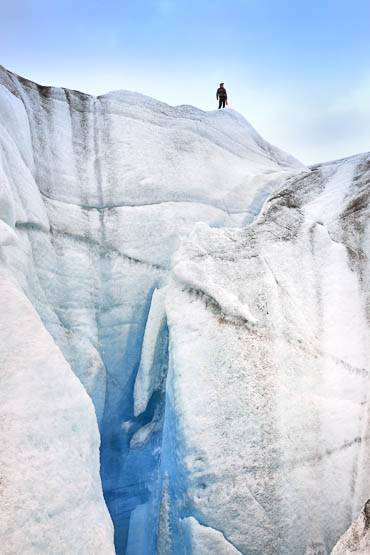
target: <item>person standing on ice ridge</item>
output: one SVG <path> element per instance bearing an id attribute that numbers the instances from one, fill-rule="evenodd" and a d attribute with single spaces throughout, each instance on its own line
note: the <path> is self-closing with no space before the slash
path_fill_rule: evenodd
<path id="1" fill-rule="evenodd" d="M 224 108 L 227 101 L 227 93 L 225 88 L 224 87 L 224 83 L 220 83 L 220 86 L 217 91 L 216 95 L 216 99 L 219 100 L 219 109 Z"/>

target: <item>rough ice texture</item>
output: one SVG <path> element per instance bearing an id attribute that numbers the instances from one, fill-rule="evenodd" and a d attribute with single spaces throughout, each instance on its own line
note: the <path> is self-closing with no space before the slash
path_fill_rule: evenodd
<path id="1" fill-rule="evenodd" d="M 330 551 L 369 497 L 370 485 L 369 463 L 370 277 L 370 155 L 355 157 L 315 167 L 298 178 L 292 178 L 269 197 L 258 220 L 243 229 L 212 229 L 200 223 L 176 254 L 173 263 L 173 281 L 168 290 L 166 304 L 170 335 L 170 354 L 163 445 L 163 470 L 168 476 L 168 501 L 170 520 L 166 533 L 174 553 L 190 553 L 193 540 L 184 550 L 181 540 L 181 520 L 192 516 L 203 525 L 222 532 L 224 538 L 242 553 L 250 555 L 323 555 Z"/>
<path id="2" fill-rule="evenodd" d="M 0 273 L 0 335 L 1 339 L 0 412 L 1 429 L 0 442 L 1 503 L 0 516 L 1 554 L 16 555 L 23 553 L 28 555 L 53 554 L 107 555 L 114 553 L 112 524 L 104 503 L 99 475 L 99 436 L 93 405 L 81 384 L 74 374 L 26 296 L 3 269 Z"/>
<path id="3" fill-rule="evenodd" d="M 360 514 L 356 520 L 340 539 L 335 546 L 330 555 L 368 555 L 370 552 L 370 501 L 368 500 L 365 504 Z"/>
<path id="4" fill-rule="evenodd" d="M 194 517 L 188 517 L 181 522 L 184 534 L 188 535 L 192 547 L 191 552 L 200 555 L 213 555 L 217 554 L 224 555 L 240 555 L 240 552 L 234 547 L 226 541 L 222 533 L 206 526 L 202 526 Z"/>
<path id="5" fill-rule="evenodd" d="M 155 553 L 161 490 L 161 453 L 166 374 L 168 363 L 168 332 L 160 300 L 162 293 L 151 294 L 167 283 L 173 253 L 199 220 L 213 227 L 236 227 L 248 222 L 257 214 L 266 196 L 289 176 L 306 171 L 300 163 L 263 140 L 241 116 L 232 111 L 206 113 L 189 106 L 175 108 L 138 94 L 123 91 L 96 98 L 75 91 L 39 86 L 0 68 L 0 199 L 1 267 L 7 270 L 26 300 L 32 304 L 65 360 L 51 370 L 56 374 L 68 363 L 93 401 L 101 433 L 101 473 L 105 498 L 115 524 L 117 554 Z M 35 458 L 39 457 L 40 473 L 34 472 L 33 492 L 50 492 L 41 477 L 46 471 L 44 449 L 52 448 L 52 437 L 35 447 Z M 75 385 L 74 401 L 81 412 L 81 422 L 89 423 L 91 437 L 96 437 L 91 407 Z M 93 443 L 87 431 L 80 448 L 83 452 L 91 444 L 91 478 L 94 491 L 99 492 L 97 473 L 98 442 Z M 50 400 L 51 419 L 56 419 L 56 432 L 64 420 L 62 407 Z M 219 299 L 227 312 L 239 311 L 238 301 L 231 294 Z M 97 493 L 95 509 L 101 511 L 107 537 L 111 534 L 102 499 Z M 73 460 L 52 458 L 49 462 L 55 471 L 63 465 L 72 472 Z M 59 533 L 76 542 L 75 527 L 69 528 L 61 518 Z M 92 515 L 80 527 L 93 534 L 96 518 Z M 72 519 L 67 501 L 59 506 L 59 514 Z M 36 431 L 41 422 L 33 412 L 28 425 Z M 55 531 L 55 518 L 44 522 L 50 534 Z M 9 397 L 8 411 L 22 402 Z M 17 472 L 20 487 L 26 490 L 28 481 L 21 483 L 24 474 Z M 88 491 L 84 502 L 93 510 Z M 241 316 L 252 318 L 245 305 Z M 85 553 L 74 546 L 68 553 Z M 24 377 L 20 371 L 17 378 L 19 388 Z M 19 315 L 24 302 L 19 299 Z M 38 372 L 33 366 L 29 374 Z"/>

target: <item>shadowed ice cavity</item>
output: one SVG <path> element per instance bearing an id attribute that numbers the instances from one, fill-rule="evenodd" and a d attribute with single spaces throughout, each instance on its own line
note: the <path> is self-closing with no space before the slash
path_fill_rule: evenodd
<path id="1" fill-rule="evenodd" d="M 115 546 L 118 555 L 156 554 L 158 522 L 161 493 L 160 480 L 160 462 L 164 408 L 164 386 L 168 363 L 168 329 L 165 321 L 161 326 L 156 340 L 152 372 L 160 375 L 160 380 L 150 397 L 147 408 L 135 417 L 134 408 L 134 386 L 140 363 L 143 339 L 151 301 L 151 293 L 144 307 L 138 308 L 142 312 L 137 317 L 137 325 L 131 325 L 125 349 L 121 358 L 117 360 L 118 347 L 114 329 L 100 338 L 102 355 L 107 371 L 107 389 L 104 416 L 101 428 L 101 476 L 105 499 L 115 527 Z M 122 375 L 127 376 L 126 382 L 122 383 Z M 119 383 L 114 377 L 121 376 Z"/>

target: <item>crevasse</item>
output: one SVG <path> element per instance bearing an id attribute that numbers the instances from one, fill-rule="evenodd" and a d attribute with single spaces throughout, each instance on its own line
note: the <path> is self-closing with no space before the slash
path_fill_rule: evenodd
<path id="1" fill-rule="evenodd" d="M 16 245 L 5 250 L 5 263 L 39 313 L 45 326 L 93 400 L 101 434 L 101 475 L 105 499 L 115 526 L 116 553 L 156 553 L 161 496 L 161 461 L 164 450 L 162 433 L 165 407 L 165 380 L 168 363 L 168 330 L 163 314 L 163 299 L 158 303 L 160 317 L 153 308 L 152 294 L 167 283 L 172 254 L 198 220 L 213 226 L 239 226 L 253 217 L 270 191 L 287 176 L 301 171 L 301 164 L 265 142 L 242 117 L 235 113 L 206 113 L 188 106 L 173 108 L 152 99 L 124 91 L 96 98 L 73 91 L 39 86 L 0 68 L 3 193 L 15 215 Z M 142 350 L 144 335 L 147 346 Z"/>
<path id="2" fill-rule="evenodd" d="M 368 168 L 366 155 L 309 169 L 267 142 L 235 111 L 205 112 L 189 106 L 172 107 L 139 94 L 122 91 L 96 98 L 74 91 L 37 85 L 0 68 L 0 168 L 1 280 L 14 285 L 31 304 L 63 356 L 51 376 L 68 375 L 68 394 L 89 423 L 90 433 L 78 436 L 97 458 L 97 446 L 86 391 L 93 402 L 100 433 L 101 485 L 114 526 L 115 550 L 120 555 L 239 553 L 282 554 L 328 552 L 355 516 L 366 496 L 367 420 L 368 337 L 366 287 Z M 60 506 L 64 520 L 52 528 L 50 516 L 36 514 L 29 508 L 45 483 L 45 456 L 36 450 L 39 463 L 32 472 L 33 489 L 25 487 L 23 517 L 74 542 L 69 551 L 84 553 L 111 553 L 110 530 L 95 466 L 88 467 L 94 494 L 80 492 L 75 472 L 78 450 L 63 431 L 64 450 L 77 453 L 64 487 L 71 495 Z M 92 526 L 80 540 L 73 526 L 77 515 L 91 519 Z M 51 397 L 47 408 L 59 423 L 68 418 L 61 402 L 54 411 Z M 32 413 L 31 430 L 41 429 L 36 414 Z M 49 461 L 57 476 L 60 469 L 57 456 Z M 75 492 L 79 492 L 78 510 L 70 509 Z M 274 190 L 261 215 L 249 226 L 267 198 Z M 7 533 L 16 545 L 18 535 L 10 527 Z M 47 488 L 41 504 L 51 506 Z M 15 406 L 10 392 L 4 406 Z"/>

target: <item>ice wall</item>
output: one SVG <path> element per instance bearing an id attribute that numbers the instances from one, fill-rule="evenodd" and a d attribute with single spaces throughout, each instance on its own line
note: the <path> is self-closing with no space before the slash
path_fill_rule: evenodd
<path id="1" fill-rule="evenodd" d="M 220 533 L 229 547 L 249 555 L 313 555 L 329 553 L 370 495 L 369 463 L 370 279 L 370 158 L 369 154 L 315 167 L 298 178 L 292 178 L 270 196 L 256 222 L 242 229 L 212 229 L 200 223 L 173 258 L 173 279 L 166 300 L 170 337 L 170 354 L 162 457 L 166 488 L 163 495 L 161 543 L 163 553 L 210 553 L 214 534 Z M 201 525 L 190 534 L 183 525 L 193 518 Z"/>
<path id="2" fill-rule="evenodd" d="M 0 335 L 1 339 L 0 414 L 1 425 L 0 448 L 1 493 L 0 522 L 1 552 L 5 555 L 27 554 L 36 555 L 43 553 L 54 555 L 74 553 L 90 555 L 107 555 L 115 553 L 113 542 L 113 526 L 104 502 L 99 475 L 99 435 L 92 403 L 24 293 L 8 274 L 1 268 L 0 273 Z"/>
<path id="3" fill-rule="evenodd" d="M 368 499 L 361 512 L 356 520 L 340 539 L 335 546 L 331 555 L 367 555 L 370 551 L 370 539 L 369 535 L 370 525 L 370 503 Z"/>
<path id="4" fill-rule="evenodd" d="M 96 98 L 74 91 L 39 86 L 0 68 L 0 181 L 1 185 L 0 230 L 4 239 L 0 263 L 36 310 L 46 328 L 93 401 L 101 432 L 101 473 L 105 498 L 114 522 L 117 553 L 149 555 L 157 551 L 157 532 L 162 492 L 161 481 L 162 432 L 165 406 L 165 380 L 168 363 L 168 332 L 161 289 L 167 282 L 172 254 L 199 220 L 213 227 L 237 227 L 251 220 L 259 210 L 266 196 L 289 176 L 301 173 L 305 169 L 296 160 L 265 142 L 241 116 L 232 111 L 206 113 L 188 106 L 174 108 L 144 96 L 124 91 Z M 207 532 L 190 517 L 181 524 L 188 538 Z M 223 541 L 222 535 L 215 532 L 212 540 L 215 545 Z M 96 473 L 90 476 L 97 492 Z M 55 404 L 58 419 L 64 417 Z M 43 453 L 39 448 L 36 452 L 42 461 Z M 95 457 L 98 445 L 91 447 Z"/>

